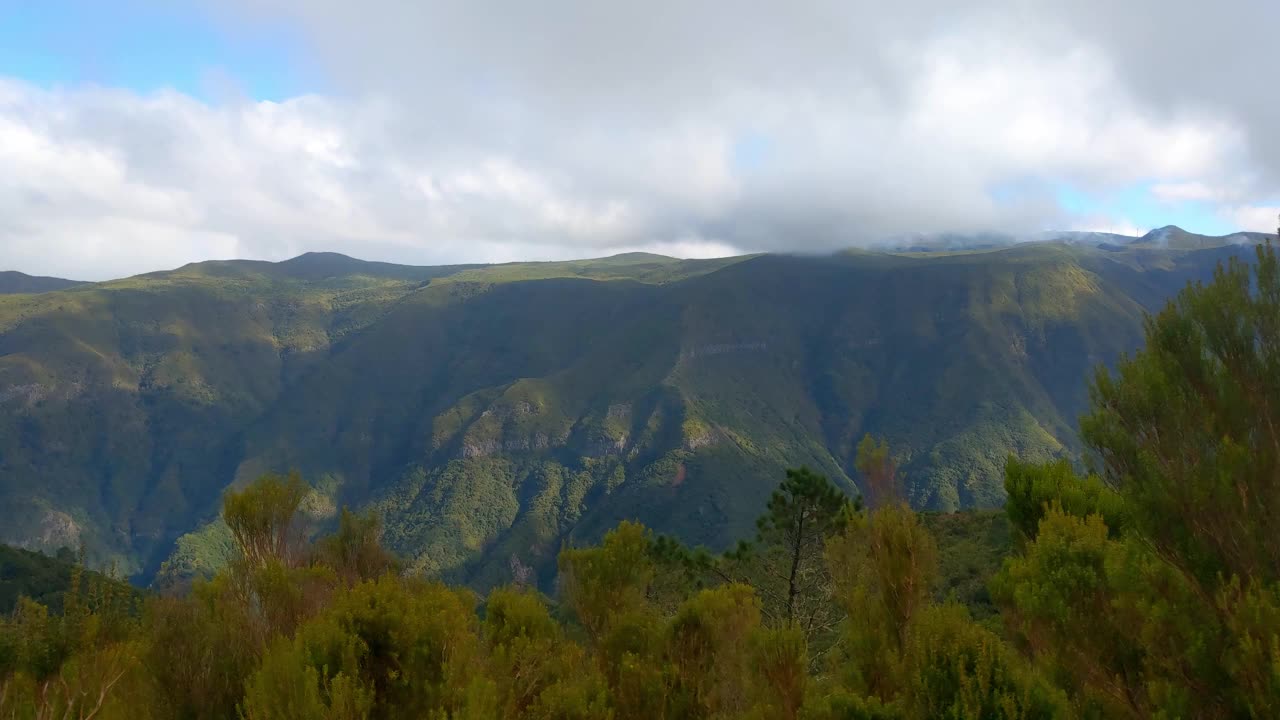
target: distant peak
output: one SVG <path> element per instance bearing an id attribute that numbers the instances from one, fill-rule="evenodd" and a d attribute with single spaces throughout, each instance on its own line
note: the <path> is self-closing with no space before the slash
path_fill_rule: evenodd
<path id="1" fill-rule="evenodd" d="M 359 262 L 357 259 L 341 253 L 326 251 L 309 251 L 288 260 L 281 261 L 281 264 L 304 262 L 324 260 L 331 261 L 354 261 Z"/>
<path id="2" fill-rule="evenodd" d="M 1150 231 L 1143 237 L 1164 237 L 1173 234 L 1180 234 L 1185 232 L 1183 229 L 1176 225 L 1171 224 Z"/>
<path id="3" fill-rule="evenodd" d="M 64 289 L 81 283 L 82 282 L 60 278 L 41 276 L 35 276 L 17 271 L 0 271 L 0 294 L 21 293 L 38 293 Z"/>
<path id="4" fill-rule="evenodd" d="M 1148 232 L 1139 239 L 1140 242 L 1144 242 L 1161 245 L 1166 244 L 1173 238 L 1178 238 L 1187 234 L 1183 229 L 1175 225 L 1167 225 Z"/>

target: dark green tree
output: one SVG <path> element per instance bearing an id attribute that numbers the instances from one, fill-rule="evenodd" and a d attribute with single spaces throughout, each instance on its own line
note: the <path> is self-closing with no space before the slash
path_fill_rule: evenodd
<path id="1" fill-rule="evenodd" d="M 338 529 L 334 534 L 321 539 L 316 543 L 313 555 L 315 562 L 332 568 L 348 584 L 376 578 L 384 573 L 398 571 L 399 564 L 395 556 L 381 544 L 383 527 L 380 516 L 372 511 L 357 514 L 344 507 L 340 515 Z"/>
<path id="2" fill-rule="evenodd" d="M 641 524 L 625 521 L 605 535 L 600 547 L 563 549 L 558 559 L 561 592 L 567 606 L 573 611 L 594 644 L 603 643 L 619 618 L 635 613 L 648 612 L 647 594 L 656 570 L 651 557 L 652 533 Z"/>
<path id="3" fill-rule="evenodd" d="M 1124 502 L 1118 493 L 1104 484 L 1095 474 L 1080 478 L 1067 459 L 1046 463 L 1023 462 L 1014 457 L 1009 457 L 1005 468 L 1006 513 L 1022 541 L 1035 539 L 1041 521 L 1052 505 L 1056 505 L 1065 512 L 1082 518 L 1094 514 L 1101 515 L 1112 535 L 1118 535 L 1126 526 Z"/>
<path id="4" fill-rule="evenodd" d="M 1270 243 L 1257 247 L 1254 265 L 1234 258 L 1216 270 L 1212 283 L 1191 285 L 1158 314 L 1147 319 L 1145 349 L 1120 362 L 1114 373 L 1100 368 L 1092 388 L 1093 410 L 1080 421 L 1083 438 L 1100 455 L 1104 479 L 1124 495 L 1137 528 L 1161 556 L 1209 587 L 1224 573 L 1269 582 L 1280 579 L 1280 440 L 1280 263 Z"/>
<path id="5" fill-rule="evenodd" d="M 785 479 L 769 500 L 766 513 L 757 520 L 758 533 L 754 543 L 744 543 L 726 559 L 729 574 L 750 582 L 761 595 L 764 614 L 774 624 L 797 623 L 809 639 L 832 630 L 837 619 L 831 596 L 831 577 L 824 557 L 827 540 L 842 531 L 859 507 L 825 477 L 805 467 L 787 470 Z"/>
<path id="6" fill-rule="evenodd" d="M 1192 284 L 1146 323 L 1146 346 L 1111 370 L 1099 368 L 1091 388 L 1092 409 L 1081 421 L 1082 435 L 1099 459 L 1102 482 L 1119 492 L 1119 502 L 1089 480 L 1072 479 L 1064 466 L 1009 467 L 1010 517 L 1026 535 L 1035 537 L 1022 557 L 1010 560 L 991 587 L 1015 636 L 1071 690 L 1080 713 L 1122 717 L 1268 717 L 1280 712 L 1280 483 L 1280 266 L 1273 245 L 1259 245 L 1252 265 L 1234 257 L 1217 269 L 1211 282 Z"/>

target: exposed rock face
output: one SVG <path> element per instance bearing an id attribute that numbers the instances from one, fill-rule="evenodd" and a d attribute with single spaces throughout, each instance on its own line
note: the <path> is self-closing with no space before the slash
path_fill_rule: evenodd
<path id="1" fill-rule="evenodd" d="M 626 452 L 630 436 L 624 433 L 617 437 L 610 437 L 604 434 L 597 435 L 588 440 L 581 448 L 582 454 L 587 457 L 600 457 L 621 455 Z"/>
<path id="2" fill-rule="evenodd" d="M 336 516 L 338 511 L 337 505 L 332 497 L 313 488 L 304 498 L 300 508 L 307 516 L 318 520 L 331 518 Z"/>
<path id="3" fill-rule="evenodd" d="M 505 452 L 536 451 L 549 449 L 552 445 L 553 438 L 545 433 L 536 433 L 530 436 L 502 438 L 472 439 L 465 440 L 462 444 L 460 453 L 463 458 L 486 457 Z M 568 434 L 559 438 L 558 444 L 562 444 Z"/>
<path id="4" fill-rule="evenodd" d="M 43 400 L 52 399 L 67 401 L 79 395 L 84 389 L 83 383 L 76 381 L 53 386 L 37 383 L 31 383 L 0 388 L 0 404 L 11 402 L 19 402 L 28 408 Z"/>
<path id="5" fill-rule="evenodd" d="M 37 535 L 18 543 L 22 547 L 34 550 L 53 550 L 63 547 L 79 547 L 82 531 L 80 527 L 71 516 L 63 512 L 50 509 L 45 512 L 39 523 Z"/>
<path id="6" fill-rule="evenodd" d="M 537 414 L 538 410 L 533 404 L 526 401 L 520 401 L 515 403 L 505 404 L 495 404 L 480 413 L 479 419 L 488 419 L 503 422 L 530 416 Z"/>

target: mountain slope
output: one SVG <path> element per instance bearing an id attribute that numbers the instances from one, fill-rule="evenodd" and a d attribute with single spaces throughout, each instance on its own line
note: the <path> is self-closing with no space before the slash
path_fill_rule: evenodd
<path id="1" fill-rule="evenodd" d="M 14 271 L 0 271 L 0 294 L 41 293 L 65 289 L 82 283 L 60 278 L 27 275 L 23 273 Z"/>
<path id="2" fill-rule="evenodd" d="M 758 256 L 703 262 L 633 254 L 594 261 L 412 269 L 323 254 L 280 263 L 219 262 L 42 295 L 0 296 L 0 502 L 11 510 L 0 540 L 47 549 L 85 539 L 97 563 L 109 558 L 147 579 L 184 536 L 165 574 L 180 575 L 216 561 L 225 536 L 215 518 L 222 489 L 269 469 L 300 468 L 316 488 L 308 507 L 321 524 L 343 503 L 378 508 L 386 519 L 388 541 L 416 567 L 484 586 L 505 580 L 514 561 L 549 574 L 560 543 L 592 539 L 622 518 L 633 517 L 690 541 L 721 547 L 747 535 L 784 467 L 806 463 L 855 492 L 852 450 L 864 432 L 883 434 L 904 456 L 909 498 L 919 507 L 943 510 L 1001 502 L 1000 469 L 1008 452 L 1045 457 L 1079 450 L 1073 430 L 1089 369 L 1137 346 L 1143 313 L 1245 246 L 1193 250 L 1139 246 L 1116 250 L 1075 243 L 1034 243 L 990 251 L 908 256 L 864 252 L 826 257 Z"/>

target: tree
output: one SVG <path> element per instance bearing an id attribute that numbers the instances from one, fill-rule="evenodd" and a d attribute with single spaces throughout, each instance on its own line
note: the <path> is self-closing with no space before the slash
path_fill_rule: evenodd
<path id="1" fill-rule="evenodd" d="M 326 610 L 302 626 L 292 641 L 277 641 L 247 685 L 243 715 L 254 720 L 275 720 L 313 718 L 461 717 L 479 669 L 479 636 L 476 616 L 467 594 L 436 584 L 400 581 L 390 575 L 376 581 L 362 583 L 342 592 Z"/>
<path id="2" fill-rule="evenodd" d="M 224 576 L 213 581 L 197 581 L 188 597 L 155 597 L 148 602 L 144 613 L 147 647 L 144 657 L 148 671 L 155 680 L 161 703 L 170 716 L 203 720 L 236 716 L 236 705 L 243 699 L 245 682 L 256 668 L 262 652 L 251 610 L 229 593 Z"/>
<path id="3" fill-rule="evenodd" d="M 900 497 L 897 474 L 897 465 L 891 454 L 887 441 L 883 439 L 877 441 L 868 432 L 860 442 L 856 450 L 855 465 L 863 480 L 863 490 L 869 507 L 874 509 L 897 501 Z"/>
<path id="4" fill-rule="evenodd" d="M 598 710 L 607 705 L 607 690 L 603 677 L 593 665 L 583 648 L 565 639 L 562 629 L 551 616 L 545 603 L 536 593 L 512 588 L 500 588 L 491 592 L 486 601 L 482 633 L 488 655 L 489 675 L 495 685 L 496 703 L 502 717 L 539 717 L 546 713 L 575 717 L 574 706 L 583 713 Z"/>
<path id="5" fill-rule="evenodd" d="M 1032 468 L 1010 464 L 1010 517 L 1031 540 L 1022 556 L 1008 561 L 992 588 L 1017 639 L 1072 690 L 1081 712 L 1134 717 L 1233 717 L 1274 715 L 1280 683 L 1280 427 L 1280 263 L 1269 242 L 1257 248 L 1252 266 L 1234 257 L 1218 267 L 1211 282 L 1191 284 L 1159 313 L 1146 319 L 1146 346 L 1111 370 L 1099 368 L 1090 390 L 1092 408 L 1081 420 L 1081 434 L 1100 462 L 1101 481 L 1118 493 L 1119 501 L 1092 481 L 1074 479 L 1063 465 Z"/>
<path id="6" fill-rule="evenodd" d="M 702 591 L 685 602 L 671 620 L 668 631 L 667 650 L 679 696 L 675 716 L 693 718 L 734 716 L 742 712 L 751 687 L 748 650 L 753 637 L 760 629 L 759 601 L 751 587 L 738 583 Z"/>
<path id="7" fill-rule="evenodd" d="M 336 536 L 324 539 L 317 547 L 309 547 L 299 510 L 310 489 L 295 470 L 288 475 L 265 474 L 240 491 L 228 490 L 223 497 L 223 518 L 232 535 L 236 549 L 226 571 L 215 577 L 210 589 L 220 603 L 237 607 L 236 617 L 245 620 L 241 630 L 256 655 L 263 653 L 277 636 L 291 637 L 297 627 L 325 606 L 339 583 L 338 572 L 345 572 L 348 583 L 357 580 L 361 571 L 374 572 L 374 566 L 383 559 L 377 537 L 379 526 L 376 516 L 356 516 L 346 512 Z M 318 557 L 329 562 L 322 564 L 311 562 Z"/>
<path id="8" fill-rule="evenodd" d="M 741 546 L 737 552 L 737 559 L 760 573 L 754 584 L 763 597 L 765 614 L 776 623 L 798 623 L 806 633 L 828 628 L 830 619 L 822 607 L 830 603 L 830 580 L 824 559 L 826 541 L 846 525 L 854 509 L 853 503 L 825 477 L 805 467 L 787 470 L 785 480 L 770 498 L 766 513 L 757 520 L 758 533 L 755 543 Z"/>
<path id="9" fill-rule="evenodd" d="M 313 555 L 316 562 L 334 569 L 347 584 L 374 579 L 387 572 L 395 572 L 399 566 L 398 559 L 381 545 L 382 519 L 372 510 L 357 514 L 344 507 L 341 511 L 338 530 L 334 534 L 317 541 Z"/>
<path id="10" fill-rule="evenodd" d="M 853 623 L 865 630 L 888 631 L 893 637 L 895 646 L 900 647 L 907 634 L 910 622 L 918 611 L 929 602 L 931 590 L 938 571 L 938 553 L 936 542 L 915 513 L 904 504 L 885 507 L 858 517 L 848 525 L 844 532 L 829 544 L 827 561 L 831 568 L 838 599 Z"/>
<path id="11" fill-rule="evenodd" d="M 764 719 L 794 720 L 800 716 L 809 680 L 805 635 L 799 627 L 790 625 L 785 627 L 768 628 L 754 634 L 749 651 L 752 671 L 751 696 L 754 701 L 752 710 L 748 717 Z"/>
<path id="12" fill-rule="evenodd" d="M 1123 498 L 1094 475 L 1083 477 L 1078 476 L 1067 459 L 1041 464 L 1021 461 L 1011 456 L 1007 462 L 1005 472 L 1006 514 L 1024 542 L 1035 538 L 1041 521 L 1053 505 L 1065 512 L 1081 518 L 1094 514 L 1100 514 L 1110 534 L 1117 537 L 1124 529 L 1127 523 Z"/>
<path id="13" fill-rule="evenodd" d="M 931 587 L 937 572 L 937 551 L 933 538 L 906 505 L 892 505 L 854 517 L 841 534 L 828 542 L 827 559 L 834 585 L 834 596 L 844 616 L 830 662 L 840 680 L 837 694 L 830 698 L 841 704 L 861 708 L 861 698 L 874 698 L 871 713 L 879 702 L 893 703 L 904 690 L 903 654 L 920 610 L 929 604 Z"/>
<path id="14" fill-rule="evenodd" d="M 1280 575 L 1280 435 L 1280 262 L 1269 242 L 1257 248 L 1253 266 L 1233 257 L 1215 271 L 1212 283 L 1191 285 L 1156 315 L 1146 319 L 1146 347 L 1119 363 L 1114 374 L 1103 368 L 1097 372 L 1091 392 L 1093 410 L 1081 420 L 1082 436 L 1101 458 L 1104 479 L 1123 494 L 1138 530 L 1163 557 L 1210 589 L 1222 573 L 1273 583 Z"/>
<path id="15" fill-rule="evenodd" d="M 1064 717 L 1066 709 L 1063 694 L 1053 688 L 993 633 L 975 624 L 961 605 L 942 604 L 925 608 L 915 620 L 904 654 L 905 687 L 902 696 L 906 717 L 919 719 L 950 718 L 956 720 L 1047 720 Z"/>
<path id="16" fill-rule="evenodd" d="M 647 592 L 654 575 L 654 567 L 650 557 L 651 533 L 641 524 L 625 521 L 606 534 L 600 547 L 562 550 L 558 559 L 561 588 L 566 604 L 573 610 L 594 643 L 601 644 L 616 619 L 645 609 Z"/>
<path id="17" fill-rule="evenodd" d="M 149 718 L 154 705 L 150 685 L 138 656 L 138 623 L 134 613 L 134 592 L 114 578 L 86 572 L 82 566 L 74 567 L 58 614 L 51 614 L 46 606 L 22 597 L 12 620 L 0 621 L 0 717 L 107 719 L 132 717 Z"/>
<path id="18" fill-rule="evenodd" d="M 992 583 L 992 593 L 1004 609 L 1004 622 L 1023 640 L 1031 654 L 1049 666 L 1076 698 L 1082 710 L 1094 709 L 1109 717 L 1143 716 L 1149 709 L 1142 678 L 1146 651 L 1131 633 L 1130 619 L 1116 610 L 1118 587 L 1108 572 L 1108 561 L 1118 547 L 1108 539 L 1108 529 L 1098 514 L 1083 517 L 1067 514 L 1056 503 L 1048 509 L 1024 555 L 1007 560 L 1004 569 Z"/>
<path id="19" fill-rule="evenodd" d="M 272 559 L 291 566 L 299 562 L 302 536 L 297 517 L 299 508 L 309 489 L 295 470 L 288 475 L 265 474 L 243 490 L 226 492 L 223 499 L 223 517 L 232 534 L 243 561 L 250 567 L 259 567 Z"/>

